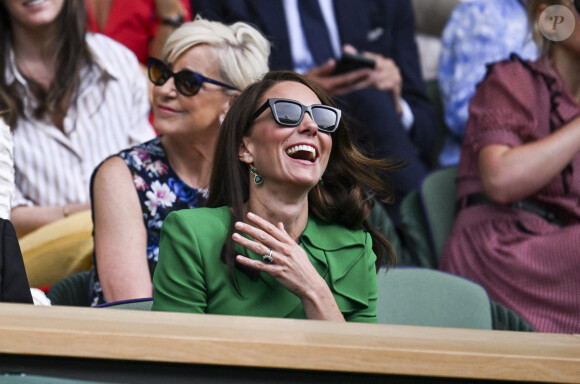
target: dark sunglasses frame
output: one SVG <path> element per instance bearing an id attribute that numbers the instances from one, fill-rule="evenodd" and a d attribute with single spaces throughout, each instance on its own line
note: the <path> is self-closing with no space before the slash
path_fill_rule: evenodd
<path id="1" fill-rule="evenodd" d="M 321 104 L 315 104 L 308 106 L 306 106 L 296 100 L 281 98 L 269 98 L 251 117 L 249 123 L 251 123 L 268 108 L 270 108 L 273 117 L 276 123 L 283 126 L 294 127 L 300 125 L 303 119 L 305 112 L 308 112 L 313 121 L 317 124 L 319 131 L 331 133 L 336 131 L 340 122 L 341 116 L 341 110 L 333 107 Z M 290 123 L 281 121 L 278 116 L 276 106 L 277 102 L 287 102 L 299 106 L 301 109 L 301 113 L 299 118 L 296 123 Z M 329 110 L 336 114 L 336 120 L 334 126 L 331 128 L 321 128 L 316 121 L 313 114 L 313 108 L 317 108 Z"/>
<path id="2" fill-rule="evenodd" d="M 198 73 L 188 70 L 182 70 L 177 73 L 172 72 L 168 65 L 156 58 L 149 58 L 147 62 L 148 76 L 151 82 L 158 86 L 165 84 L 172 76 L 174 79 L 175 87 L 180 94 L 189 97 L 196 95 L 201 88 L 204 82 L 206 82 L 220 86 L 229 89 L 236 90 L 236 88 L 232 86 L 204 76 Z M 184 83 L 188 83 L 191 79 L 190 75 L 194 77 L 198 83 L 196 89 L 192 92 L 185 91 Z M 152 68 L 155 66 L 160 73 L 159 80 L 155 81 L 152 75 Z"/>

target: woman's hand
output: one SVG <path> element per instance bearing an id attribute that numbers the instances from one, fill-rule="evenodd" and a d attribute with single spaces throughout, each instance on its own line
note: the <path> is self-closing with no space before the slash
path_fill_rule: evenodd
<path id="1" fill-rule="evenodd" d="M 270 275 L 291 292 L 298 296 L 303 302 L 307 317 L 310 318 L 345 321 L 324 279 L 320 276 L 311 263 L 306 253 L 290 236 L 285 230 L 281 222 L 275 225 L 252 213 L 248 213 L 247 218 L 253 225 L 240 222 L 236 222 L 235 226 L 237 230 L 250 236 L 253 241 L 237 233 L 233 234 L 233 240 L 243 246 L 260 255 L 272 254 L 273 261 L 269 264 L 262 261 L 254 260 L 240 255 L 236 256 L 239 263 Z"/>

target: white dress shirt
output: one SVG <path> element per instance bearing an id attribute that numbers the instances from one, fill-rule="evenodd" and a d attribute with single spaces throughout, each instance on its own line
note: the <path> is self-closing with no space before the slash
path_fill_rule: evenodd
<path id="1" fill-rule="evenodd" d="M 87 34 L 87 42 L 97 65 L 81 70 L 81 82 L 74 102 L 70 107 L 64 120 L 64 131 L 58 128 L 47 118 L 40 120 L 34 119 L 31 112 L 35 102 L 26 85 L 26 81 L 17 69 L 12 51 L 6 75 L 8 84 L 15 81 L 20 84 L 19 91 L 23 93 L 25 102 L 25 118 L 19 118 L 14 134 L 15 191 L 11 206 L 32 205 L 50 206 L 89 202 L 89 182 L 93 170 L 103 159 L 125 148 L 153 138 L 155 133 L 148 120 L 149 108 L 147 80 L 143 75 L 136 57 L 129 49 L 101 34 Z"/>
<path id="2" fill-rule="evenodd" d="M 302 29 L 298 5 L 298 0 L 284 0 L 283 4 L 290 43 L 291 53 L 294 65 L 294 70 L 298 73 L 304 74 L 315 65 Z M 341 43 L 334 11 L 334 7 L 333 0 L 318 0 L 321 10 L 329 35 L 331 41 L 332 49 L 336 58 L 340 58 L 342 55 Z M 400 119 L 403 126 L 407 131 L 410 130 L 414 122 L 414 117 L 411 108 L 405 100 L 401 97 L 400 102 L 402 109 L 402 113 Z"/>

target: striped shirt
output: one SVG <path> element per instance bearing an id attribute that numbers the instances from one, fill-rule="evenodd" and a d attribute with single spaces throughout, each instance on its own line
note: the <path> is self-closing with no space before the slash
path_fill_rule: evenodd
<path id="1" fill-rule="evenodd" d="M 9 127 L 0 116 L 0 218 L 6 219 L 10 219 L 10 202 L 13 194 L 14 186 L 13 140 Z"/>
<path id="2" fill-rule="evenodd" d="M 47 116 L 41 120 L 32 118 L 32 111 L 35 101 L 26 86 L 26 81 L 17 69 L 12 51 L 6 75 L 9 84 L 15 81 L 19 84 L 19 91 L 25 95 L 25 118 L 20 118 L 14 133 L 15 192 L 12 201 L 12 207 L 23 205 L 33 205 L 50 206 L 89 202 L 89 182 L 93 170 L 104 158 L 123 149 L 154 138 L 155 133 L 148 120 L 149 107 L 147 84 L 134 54 L 120 44 L 102 35 L 88 33 L 86 39 L 97 66 L 82 69 L 80 86 L 64 120 L 64 130 L 59 130 Z M 103 73 L 109 77 L 109 81 L 103 80 Z"/>

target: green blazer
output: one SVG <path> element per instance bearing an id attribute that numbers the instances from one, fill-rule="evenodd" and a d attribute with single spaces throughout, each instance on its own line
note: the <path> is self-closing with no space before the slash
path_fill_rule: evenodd
<path id="1" fill-rule="evenodd" d="M 154 290 L 152 310 L 165 311 L 305 319 L 305 313 L 301 300 L 264 272 L 256 282 L 239 270 L 235 271 L 240 290 L 236 289 L 230 278 L 227 267 L 220 259 L 232 217 L 231 210 L 227 207 L 173 211 L 167 217 L 162 226 L 158 262 L 153 279 Z M 300 243 L 315 268 L 328 284 L 341 311 L 347 321 L 376 322 L 377 282 L 375 264 L 376 256 L 372 250 L 371 235 L 361 230 L 352 230 L 336 224 L 330 224 L 310 215 L 306 228 L 300 238 Z M 262 256 L 247 250 L 247 255 L 253 259 L 261 260 Z M 239 245 L 236 252 L 244 255 L 244 249 Z"/>

